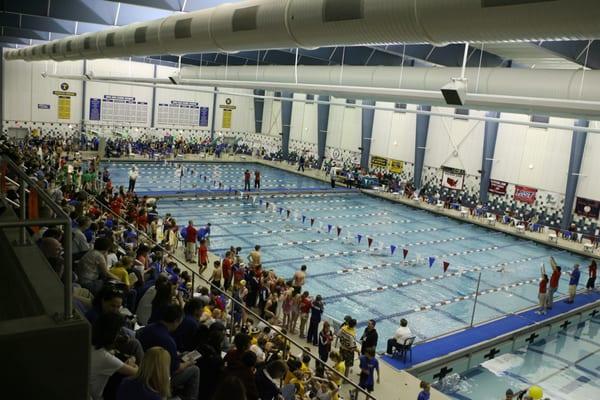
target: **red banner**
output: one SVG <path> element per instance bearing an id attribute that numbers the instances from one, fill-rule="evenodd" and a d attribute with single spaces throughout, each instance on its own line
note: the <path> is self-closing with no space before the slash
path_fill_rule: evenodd
<path id="1" fill-rule="evenodd" d="M 492 179 L 490 179 L 489 184 L 488 192 L 500 195 L 505 195 L 507 191 L 508 182 L 501 181 Z"/>
<path id="2" fill-rule="evenodd" d="M 532 188 L 523 186 L 516 185 L 515 188 L 514 199 L 525 203 L 532 204 L 536 201 L 537 189 Z"/>

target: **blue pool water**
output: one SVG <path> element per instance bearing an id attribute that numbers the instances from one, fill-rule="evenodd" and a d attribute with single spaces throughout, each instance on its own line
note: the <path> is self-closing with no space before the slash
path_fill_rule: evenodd
<path id="1" fill-rule="evenodd" d="M 487 362 L 459 376 L 455 376 L 440 385 L 440 389 L 452 398 L 459 400 L 496 400 L 501 398 L 506 389 L 521 390 L 535 384 L 543 388 L 545 397 L 555 400 L 588 400 L 600 398 L 600 318 L 596 317 L 560 333 L 538 341 L 529 346 Z"/>
<path id="2" fill-rule="evenodd" d="M 158 162 L 136 162 L 135 164 L 139 169 L 139 176 L 136 183 L 136 192 L 143 194 L 147 192 L 182 190 L 200 190 L 209 191 L 213 190 L 244 189 L 244 170 L 249 169 L 251 173 L 251 187 L 254 188 L 254 171 L 258 169 L 261 173 L 261 189 L 282 190 L 304 188 L 324 188 L 329 187 L 327 183 L 280 170 L 275 168 L 256 164 L 244 163 L 212 163 L 192 162 L 178 163 L 170 162 L 166 163 Z M 101 167 L 108 166 L 111 173 L 112 182 L 115 187 L 122 185 L 127 189 L 128 181 L 128 170 L 134 164 L 126 162 L 114 161 L 112 162 L 102 162 Z M 179 165 L 183 166 L 184 173 L 180 183 L 180 174 L 178 170 Z M 223 184 L 219 189 L 219 182 Z"/>
<path id="3" fill-rule="evenodd" d="M 358 193 L 269 194 L 246 200 L 238 196 L 220 199 L 161 199 L 158 204 L 160 214 L 171 213 L 181 225 L 191 218 L 197 226 L 212 222 L 211 251 L 221 254 L 232 245 L 241 246 L 245 255 L 256 243 L 262 246 L 262 258 L 265 269 L 274 269 L 280 276 L 289 277 L 304 263 L 308 266 L 307 290 L 313 295 L 321 294 L 325 298 L 327 316 L 340 321 L 346 314 L 358 319 L 361 329 L 368 319 L 376 319 L 379 336 L 379 350 L 384 349 L 386 339 L 392 336 L 402 318 L 407 318 L 410 327 L 421 341 L 470 325 L 474 298 L 479 272 L 481 276 L 480 291 L 487 291 L 479 297 L 474 323 L 490 320 L 537 304 L 537 282 L 541 265 L 551 255 L 568 271 L 575 262 L 587 265 L 582 257 L 467 223 Z M 267 169 L 265 174 L 279 180 L 314 187 L 318 182 L 281 171 Z M 246 165 L 212 165 L 207 168 L 242 171 Z M 558 295 L 566 295 L 567 277 L 563 275 Z M 113 163 L 113 176 L 123 173 L 129 164 L 124 164 L 122 172 Z M 278 207 L 291 210 L 290 218 L 286 219 L 286 211 L 278 212 Z M 430 255 L 436 258 L 431 268 L 427 265 Z M 402 253 L 403 247 L 409 250 L 405 263 Z M 442 266 L 445 260 L 450 264 L 445 274 Z M 367 244 L 367 235 L 373 239 L 371 250 Z M 399 247 L 391 256 L 391 244 Z M 357 238 L 359 234 L 364 236 L 360 244 Z M 336 227 L 342 228 L 338 238 Z M 267 210 L 265 206 L 268 201 L 271 207 Z"/>

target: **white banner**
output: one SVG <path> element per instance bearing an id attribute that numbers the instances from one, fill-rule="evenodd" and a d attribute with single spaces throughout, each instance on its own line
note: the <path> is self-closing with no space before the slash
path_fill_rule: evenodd
<path id="1" fill-rule="evenodd" d="M 443 168 L 442 181 L 442 186 L 454 190 L 462 190 L 464 185 L 465 171 L 463 170 L 448 168 Z"/>

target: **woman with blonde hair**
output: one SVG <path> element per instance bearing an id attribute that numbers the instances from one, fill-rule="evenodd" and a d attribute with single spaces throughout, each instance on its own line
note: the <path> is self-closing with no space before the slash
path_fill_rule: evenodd
<path id="1" fill-rule="evenodd" d="M 132 378 L 123 380 L 119 388 L 117 395 L 117 400 L 125 400 L 129 399 L 144 400 L 163 400 L 167 399 L 171 396 L 170 379 L 170 364 L 171 358 L 169 352 L 161 347 L 152 347 L 146 352 L 142 363 L 136 375 Z"/>

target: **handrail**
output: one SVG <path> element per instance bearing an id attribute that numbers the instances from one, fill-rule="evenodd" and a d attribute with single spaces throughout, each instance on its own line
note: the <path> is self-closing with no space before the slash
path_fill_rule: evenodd
<path id="1" fill-rule="evenodd" d="M 238 301 L 221 288 L 215 285 L 208 279 L 199 274 L 190 267 L 172 252 L 168 251 L 159 243 L 155 241 L 145 232 L 140 230 L 135 226 L 127 221 L 121 216 L 116 214 L 108 207 L 100 202 L 90 193 L 82 189 L 96 204 L 105 209 L 135 231 L 140 235 L 144 237 L 155 246 L 160 248 L 164 252 L 174 259 L 187 270 L 192 273 L 193 278 L 197 276 L 200 280 L 209 285 L 212 289 L 217 291 L 229 299 L 232 303 L 232 312 L 234 303 L 235 304 L 276 332 L 285 337 L 287 341 L 293 344 L 307 354 L 317 362 L 322 364 L 324 368 L 335 374 L 347 383 L 354 387 L 357 393 L 359 392 L 365 395 L 367 399 L 377 400 L 377 398 L 360 387 L 355 383 L 330 366 L 320 360 L 320 358 L 314 355 L 311 351 L 307 351 L 305 346 L 300 344 L 294 339 L 287 335 L 282 333 L 279 328 L 273 325 L 248 308 L 242 303 Z M 233 311 L 231 314 L 232 324 L 233 326 Z M 232 336 L 234 332 L 233 328 L 230 332 Z M 194 283 L 191 284 L 195 287 Z"/>
<path id="2" fill-rule="evenodd" d="M 20 193 L 19 206 L 20 211 L 18 225 L 21 229 L 20 235 L 21 243 L 26 243 L 26 226 L 47 225 L 64 225 L 64 270 L 63 274 L 64 294 L 64 309 L 63 316 L 65 320 L 69 320 L 73 318 L 72 275 L 72 233 L 71 220 L 67 214 L 51 199 L 49 195 L 22 171 L 10 158 L 5 155 L 0 154 L 0 160 L 13 170 L 20 179 L 19 189 Z M 42 201 L 55 213 L 55 218 L 45 219 L 27 220 L 27 202 L 25 201 L 26 185 L 30 187 L 38 187 L 37 194 Z M 0 179 L 6 179 L 14 182 L 12 179 L 8 178 L 3 171 L 0 176 Z M 0 195 L 7 200 L 5 194 L 1 193 Z M 9 227 L 5 222 L 4 227 Z"/>

